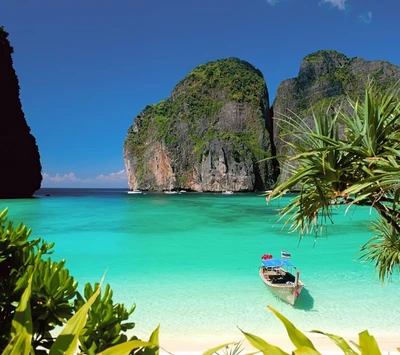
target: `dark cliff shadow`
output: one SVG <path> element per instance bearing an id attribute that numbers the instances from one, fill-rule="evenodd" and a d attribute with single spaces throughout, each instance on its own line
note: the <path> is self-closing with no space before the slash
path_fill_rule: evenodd
<path id="1" fill-rule="evenodd" d="M 312 310 L 314 305 L 314 299 L 306 288 L 303 288 L 299 297 L 294 306 L 295 309 L 308 310 Z"/>

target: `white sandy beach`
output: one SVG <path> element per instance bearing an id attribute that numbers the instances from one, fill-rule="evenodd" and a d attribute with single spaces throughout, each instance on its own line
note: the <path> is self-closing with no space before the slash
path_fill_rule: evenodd
<path id="1" fill-rule="evenodd" d="M 244 339 L 239 337 L 226 338 L 207 336 L 201 336 L 190 338 L 176 338 L 164 337 L 160 334 L 161 355 L 201 355 L 207 350 L 220 345 L 231 342 L 237 342 Z M 316 334 L 312 334 L 306 333 L 307 337 L 309 337 L 318 351 L 325 355 L 344 354 L 330 339 L 324 336 Z M 379 345 L 382 354 L 399 354 L 398 348 L 400 348 L 400 335 L 399 338 L 387 337 L 375 337 Z M 263 339 L 273 345 L 278 346 L 290 354 L 295 348 L 286 334 L 280 336 L 264 337 Z M 245 339 L 242 343 L 244 350 L 243 354 L 256 352 L 256 348 L 251 347 Z M 344 338 L 348 342 L 351 340 L 358 343 L 358 338 Z M 222 350 L 218 353 L 222 354 Z"/>

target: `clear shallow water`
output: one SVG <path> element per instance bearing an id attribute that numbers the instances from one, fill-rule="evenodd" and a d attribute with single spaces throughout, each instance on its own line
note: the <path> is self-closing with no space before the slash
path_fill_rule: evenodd
<path id="1" fill-rule="evenodd" d="M 192 194 L 168 195 L 162 194 L 128 195 L 122 190 L 97 190 L 43 189 L 32 199 L 0 200 L 0 208 L 9 206 L 9 218 L 16 222 L 22 221 L 33 230 L 32 236 L 56 242 L 53 260 L 65 258 L 71 274 L 79 281 L 80 289 L 88 282 L 98 282 L 107 269 L 106 280 L 114 290 L 114 301 L 137 306 L 131 318 L 136 323 L 135 334 L 149 334 L 160 322 L 162 334 L 176 337 L 211 336 L 236 337 L 241 329 L 261 336 L 282 333 L 283 326 L 266 308 L 267 304 L 281 312 L 303 331 L 318 329 L 344 336 L 355 336 L 364 329 L 377 336 L 400 336 L 399 314 L 400 282 L 397 276 L 393 283 L 382 285 L 373 274 L 372 266 L 358 261 L 358 251 L 371 235 L 365 224 L 372 219 L 369 208 L 356 208 L 345 215 L 343 209 L 338 208 L 334 217 L 335 224 L 329 227 L 327 237 L 319 238 L 315 246 L 313 237 L 305 237 L 299 245 L 298 234 L 289 234 L 277 220 L 277 212 L 291 197 L 266 205 L 265 198 L 254 194 L 240 194 L 231 196 L 208 194 Z M 275 298 L 266 288 L 258 276 L 261 254 L 268 253 L 278 256 L 282 249 L 292 252 L 292 262 L 301 270 L 301 279 L 306 285 L 294 308 Z"/>

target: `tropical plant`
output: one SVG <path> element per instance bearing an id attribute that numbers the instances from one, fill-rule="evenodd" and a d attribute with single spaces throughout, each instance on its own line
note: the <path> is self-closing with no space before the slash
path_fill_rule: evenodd
<path id="1" fill-rule="evenodd" d="M 318 237 L 321 225 L 332 220 L 332 207 L 336 204 L 370 206 L 378 212 L 378 218 L 371 228 L 376 234 L 361 249 L 361 258 L 373 262 L 381 280 L 389 279 L 400 266 L 400 102 L 399 90 L 394 87 L 384 90 L 373 83 L 369 82 L 366 87 L 363 103 L 348 97 L 348 104 L 333 112 L 330 108 L 313 116 L 312 124 L 294 114 L 290 117 L 282 117 L 286 127 L 290 126 L 290 140 L 285 136 L 280 137 L 285 143 L 290 154 L 278 158 L 288 171 L 290 177 L 286 181 L 282 181 L 268 196 L 268 200 L 279 197 L 295 187 L 301 191 L 282 211 L 282 216 L 290 226 L 291 230 L 300 230 L 301 235 L 314 231 Z"/>
<path id="2" fill-rule="evenodd" d="M 32 299 L 33 332 L 35 335 L 33 341 L 35 345 L 40 338 L 46 338 L 47 332 L 53 329 L 57 322 L 60 315 L 53 312 L 53 302 L 48 298 L 49 294 L 55 294 L 56 292 L 53 287 L 56 283 L 60 284 L 59 279 L 64 277 L 64 274 L 58 274 L 54 272 L 55 270 L 42 264 L 40 257 L 50 254 L 54 243 L 48 244 L 40 239 L 28 239 L 32 231 L 21 223 L 16 228 L 12 221 L 7 221 L 7 208 L 0 213 L 0 333 L 0 353 L 9 341 L 11 325 L 16 309 L 16 305 L 20 299 L 27 283 L 29 275 L 28 271 L 38 264 L 38 270 L 44 273 L 39 277 L 33 277 L 32 288 L 36 290 Z M 76 287 L 72 281 L 72 287 L 69 281 L 66 285 L 62 284 L 58 294 L 54 301 L 56 305 L 65 296 L 65 290 L 70 287 L 74 288 L 68 292 L 73 293 Z M 47 341 L 43 339 L 44 344 Z"/>
<path id="3" fill-rule="evenodd" d="M 135 305 L 128 311 L 123 304 L 114 304 L 112 298 L 113 292 L 107 283 L 103 296 L 99 295 L 94 302 L 89 310 L 86 324 L 79 337 L 80 347 L 82 353 L 91 355 L 115 345 L 126 342 L 128 339 L 124 332 L 133 328 L 135 324 L 131 322 L 124 323 L 134 311 Z M 79 293 L 75 302 L 76 310 L 80 309 L 84 303 L 90 299 L 99 287 L 98 282 L 92 287 L 90 283 L 86 283 L 84 291 L 84 299 Z"/>
<path id="4" fill-rule="evenodd" d="M 33 275 L 35 271 L 34 268 L 30 267 L 28 280 L 12 321 L 11 334 L 9 343 L 2 353 L 4 355 L 34 355 L 38 353 L 32 346 L 33 326 L 30 303 L 32 292 L 32 285 Z M 100 284 L 91 296 L 70 319 L 49 349 L 49 355 L 56 355 L 60 354 L 69 355 L 75 355 L 77 349 L 80 335 L 84 328 L 88 318 L 87 316 L 90 308 L 100 295 Z M 140 350 L 144 348 L 150 349 L 148 355 L 158 355 L 158 343 L 135 340 L 125 342 L 106 349 L 100 352 L 95 353 L 99 355 L 129 355 L 138 348 Z M 152 333 L 151 340 L 158 339 L 158 335 L 159 327 Z"/>
<path id="5" fill-rule="evenodd" d="M 310 332 L 324 335 L 331 339 L 346 355 L 382 355 L 375 338 L 369 334 L 367 330 L 359 333 L 359 343 L 351 342 L 354 347 L 353 349 L 345 339 L 337 335 L 327 333 L 317 330 L 313 330 Z M 321 352 L 318 351 L 310 339 L 290 322 L 287 318 L 268 305 L 269 310 L 282 322 L 291 341 L 295 348 L 290 354 L 303 355 L 321 355 Z M 248 343 L 259 351 L 251 353 L 253 354 L 260 353 L 266 355 L 289 355 L 289 354 L 277 346 L 271 344 L 257 336 L 243 331 L 241 331 Z M 218 354 L 217 351 L 224 349 L 230 344 L 224 344 L 207 351 L 202 355 L 209 355 Z"/>
<path id="6" fill-rule="evenodd" d="M 226 346 L 222 351 L 223 352 L 217 352 L 214 354 L 219 355 L 238 355 L 244 351 L 243 347 L 242 346 L 242 341 Z"/>
<path id="7" fill-rule="evenodd" d="M 134 323 L 126 321 L 135 309 L 134 304 L 128 311 L 123 304 L 113 303 L 111 287 L 107 284 L 102 298 L 99 283 L 93 286 L 86 284 L 83 297 L 77 290 L 78 284 L 65 267 L 65 260 L 58 262 L 52 262 L 48 255 L 52 253 L 54 243 L 48 244 L 40 239 L 30 239 L 31 230 L 21 223 L 15 228 L 13 222 L 7 220 L 7 208 L 0 213 L 0 353 L 9 354 L 23 354 L 28 343 L 30 354 L 51 354 L 55 351 L 79 340 L 81 352 L 90 355 L 101 352 L 107 353 L 108 349 L 118 346 L 128 354 L 133 350 L 139 351 L 143 345 L 129 348 L 124 345 L 136 341 L 138 345 L 140 340 L 133 336 L 128 342 L 125 332 L 134 327 Z M 51 333 L 55 328 L 65 326 L 64 331 L 55 339 Z M 152 344 L 158 340 L 158 335 L 153 335 Z M 153 354 L 156 348 L 152 347 L 148 354 Z M 75 324 L 79 318 L 79 327 Z"/>

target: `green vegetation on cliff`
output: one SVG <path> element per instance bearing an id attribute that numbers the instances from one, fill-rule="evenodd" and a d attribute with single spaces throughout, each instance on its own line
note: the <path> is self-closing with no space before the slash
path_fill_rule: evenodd
<path id="1" fill-rule="evenodd" d="M 180 92 L 183 88 L 188 94 L 197 92 L 200 93 L 202 88 L 207 87 L 211 98 L 213 97 L 213 89 L 224 90 L 219 94 L 224 96 L 224 100 L 229 101 L 247 102 L 252 104 L 256 110 L 259 106 L 259 93 L 265 91 L 265 81 L 261 72 L 257 69 L 247 62 L 234 58 L 228 58 L 201 65 L 196 68 L 191 72 L 177 86 L 174 91 Z M 210 101 L 204 107 L 208 114 L 215 113 L 219 109 L 218 104 L 215 108 Z M 221 98 L 217 96 L 213 100 Z"/>
<path id="2" fill-rule="evenodd" d="M 182 146 L 186 146 L 185 155 L 192 163 L 185 166 L 172 166 L 177 180 L 182 181 L 188 170 L 193 169 L 193 164 L 200 163 L 210 151 L 210 143 L 215 142 L 220 142 L 237 162 L 246 157 L 257 161 L 270 155 L 269 148 L 269 138 L 265 122 L 269 106 L 266 84 L 261 72 L 249 63 L 236 58 L 228 58 L 200 65 L 193 70 L 182 80 L 175 87 L 170 97 L 154 105 L 149 105 L 135 118 L 134 125 L 129 128 L 125 142 L 125 154 L 134 158 L 136 180 L 144 179 L 148 170 L 145 168 L 146 160 L 145 155 L 150 143 L 158 142 L 164 147 L 173 160 L 183 160 L 179 151 Z"/>

